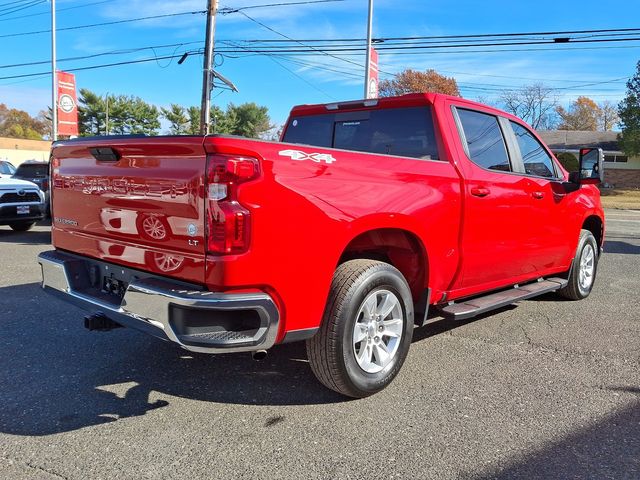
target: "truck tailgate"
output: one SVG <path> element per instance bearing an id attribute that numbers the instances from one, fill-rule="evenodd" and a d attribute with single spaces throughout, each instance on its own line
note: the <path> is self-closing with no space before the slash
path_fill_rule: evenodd
<path id="1" fill-rule="evenodd" d="M 51 160 L 52 178 L 52 240 L 56 248 L 100 259 L 105 261 L 191 282 L 203 283 L 205 270 L 205 204 L 204 199 L 206 158 L 202 137 L 108 138 L 57 142 L 53 147 Z"/>

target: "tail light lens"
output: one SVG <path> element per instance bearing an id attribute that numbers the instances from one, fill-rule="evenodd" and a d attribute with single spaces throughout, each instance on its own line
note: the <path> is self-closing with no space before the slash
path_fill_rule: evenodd
<path id="1" fill-rule="evenodd" d="M 260 173 L 258 160 L 254 158 L 222 155 L 210 155 L 207 162 L 207 251 L 216 254 L 236 254 L 246 252 L 249 246 L 251 227 L 250 212 L 238 202 L 238 186 L 258 177 Z"/>

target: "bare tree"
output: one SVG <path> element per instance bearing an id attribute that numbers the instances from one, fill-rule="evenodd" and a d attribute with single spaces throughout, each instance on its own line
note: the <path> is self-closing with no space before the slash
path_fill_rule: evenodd
<path id="1" fill-rule="evenodd" d="M 598 120 L 598 129 L 602 131 L 608 131 L 612 130 L 614 126 L 618 123 L 620 119 L 618 113 L 616 105 L 609 101 L 603 101 L 598 105 L 600 110 L 600 114 Z"/>
<path id="2" fill-rule="evenodd" d="M 501 93 L 500 97 L 500 101 L 504 110 L 526 121 L 535 129 L 553 129 L 557 124 L 557 118 L 555 112 L 558 105 L 558 98 L 554 90 L 541 83 L 536 83 L 531 85 L 525 86 L 517 90 L 506 90 Z"/>

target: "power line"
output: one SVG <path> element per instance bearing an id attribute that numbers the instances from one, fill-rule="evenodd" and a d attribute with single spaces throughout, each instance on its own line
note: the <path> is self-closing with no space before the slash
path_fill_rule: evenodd
<path id="1" fill-rule="evenodd" d="M 58 8 L 56 12 L 61 12 L 75 9 L 84 8 L 91 6 L 107 3 L 111 2 L 113 0 L 101 0 L 103 1 L 98 1 L 81 5 L 74 6 L 62 8 Z M 50 15 L 50 12 L 46 11 L 45 12 L 37 13 L 6 18 L 0 18 L 0 22 L 3 22 L 20 19 L 46 15 Z"/>
<path id="2" fill-rule="evenodd" d="M 10 15 L 10 14 L 33 7 L 46 2 L 46 0 L 32 0 L 25 3 L 19 5 L 7 8 L 0 8 L 0 16 Z"/>
<path id="3" fill-rule="evenodd" d="M 173 44 L 156 45 L 139 47 L 121 50 L 116 50 L 80 56 L 58 59 L 58 62 L 63 62 L 79 60 L 83 60 L 113 55 L 120 55 L 134 53 L 146 50 L 150 50 L 166 48 L 171 48 L 197 44 L 201 44 L 201 41 L 193 41 L 191 42 L 185 42 Z M 11 68 L 49 64 L 51 60 L 44 60 L 40 61 L 37 61 L 13 64 L 0 65 L 0 69 Z"/>
<path id="4" fill-rule="evenodd" d="M 356 62 L 343 58 L 337 57 L 323 50 L 319 50 L 302 42 L 295 40 L 265 24 L 251 17 L 242 11 L 238 12 L 251 21 L 259 25 L 275 34 L 280 36 L 291 41 L 318 52 L 318 53 L 332 57 L 344 62 L 352 64 L 362 68 L 363 66 Z"/>
<path id="5" fill-rule="evenodd" d="M 82 25 L 62 28 L 57 28 L 57 32 L 91 28 L 120 24 L 136 22 L 140 21 L 182 16 L 202 14 L 206 13 L 206 11 L 192 11 L 190 12 L 184 12 L 151 16 L 107 22 L 86 25 Z M 0 38 L 5 38 L 23 36 L 40 34 L 51 33 L 50 29 L 46 30 L 43 30 L 0 35 Z"/>
<path id="6" fill-rule="evenodd" d="M 141 59 L 97 65 L 67 69 L 66 71 L 71 72 L 83 71 L 125 65 L 146 63 L 155 61 L 179 58 L 183 55 L 171 55 Z M 49 75 L 52 73 L 48 71 L 46 72 L 40 72 L 28 74 L 23 74 L 0 77 L 1 80 L 24 78 Z M 194 54 L 199 52 L 190 52 Z"/>
<path id="7" fill-rule="evenodd" d="M 182 57 L 181 53 L 172 55 L 156 56 L 150 58 L 96 65 L 67 69 L 70 72 L 85 71 L 127 65 L 147 63 L 162 60 L 171 60 Z M 487 86 L 481 86 L 484 84 L 476 84 L 458 83 L 461 89 L 471 90 L 497 93 L 509 88 L 508 86 L 497 86 L 493 87 Z M 50 72 L 41 72 L 0 77 L 0 80 L 10 80 L 49 76 Z M 576 90 L 584 87 L 609 83 L 622 80 L 622 79 L 607 80 L 607 81 L 587 83 L 586 84 L 554 89 L 561 91 Z M 276 60 L 271 58 L 283 68 L 291 73 L 322 93 L 327 95 L 331 98 L 329 94 L 318 87 L 312 84 L 295 72 L 289 69 Z M 193 54 L 202 54 L 202 50 L 197 50 L 188 53 Z M 269 53 L 268 57 L 276 57 L 277 55 Z M 594 94 L 597 96 L 609 96 L 606 94 Z M 344 74 L 349 74 L 346 72 L 338 72 Z M 314 66 L 309 61 L 309 66 Z M 618 95 L 608 95 L 611 96 L 620 96 Z"/>
<path id="8" fill-rule="evenodd" d="M 605 29 L 587 30 L 528 32 L 501 33 L 491 34 L 486 33 L 480 34 L 454 35 L 428 36 L 392 37 L 375 37 L 373 42 L 399 41 L 414 40 L 436 40 L 459 39 L 505 37 L 540 36 L 560 36 L 576 34 L 587 34 L 625 32 L 640 32 L 640 28 L 624 28 L 622 29 Z M 364 42 L 365 38 L 342 38 L 340 39 L 300 39 L 296 40 L 306 43 L 317 42 L 358 42 L 356 41 Z M 273 43 L 284 42 L 284 40 L 276 39 L 263 39 L 259 40 L 248 40 L 248 42 L 258 42 Z"/>
<path id="9" fill-rule="evenodd" d="M 444 48 L 449 49 L 449 48 L 458 49 L 464 48 L 491 47 L 529 46 L 536 45 L 558 45 L 558 42 L 548 41 L 529 41 L 527 42 L 510 42 L 476 43 L 456 44 L 452 45 L 446 44 L 432 45 L 398 44 L 391 46 L 377 46 L 376 48 L 380 53 L 385 52 L 396 52 L 410 50 L 428 50 Z M 303 53 L 313 51 L 326 55 L 331 56 L 331 53 L 342 53 L 346 52 L 361 53 L 364 48 L 357 46 L 348 46 L 340 45 L 322 46 L 318 47 L 306 45 L 302 42 L 298 42 L 304 49 L 297 47 L 278 47 L 274 46 L 268 47 L 254 47 L 249 50 L 256 53 Z M 627 38 L 578 40 L 568 43 L 603 43 L 612 42 L 616 43 L 623 42 L 640 41 L 640 36 L 638 37 Z M 563 41 L 562 45 L 567 45 Z"/>
<path id="10" fill-rule="evenodd" d="M 327 3 L 342 2 L 346 0 L 309 0 L 307 1 L 303 1 L 283 3 L 279 3 L 259 5 L 254 5 L 236 8 L 225 7 L 218 10 L 218 13 L 222 15 L 226 15 L 234 13 L 238 13 L 245 10 L 259 8 L 275 7 L 282 6 L 305 5 Z"/>

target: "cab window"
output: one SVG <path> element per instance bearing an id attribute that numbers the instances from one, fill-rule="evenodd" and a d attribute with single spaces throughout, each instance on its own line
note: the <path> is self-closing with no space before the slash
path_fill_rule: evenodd
<path id="1" fill-rule="evenodd" d="M 477 165 L 486 169 L 508 172 L 512 172 L 510 161 L 502 131 L 497 117 L 492 115 L 470 110 L 462 109 L 457 109 L 458 114 L 471 160 Z"/>
<path id="2" fill-rule="evenodd" d="M 551 178 L 556 178 L 556 172 L 553 160 L 546 150 L 542 145 L 526 128 L 519 124 L 511 121 L 511 125 L 519 146 L 526 174 L 540 177 Z"/>

